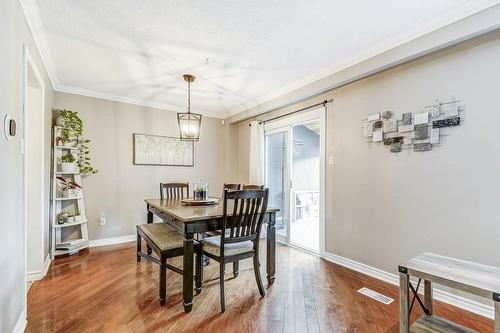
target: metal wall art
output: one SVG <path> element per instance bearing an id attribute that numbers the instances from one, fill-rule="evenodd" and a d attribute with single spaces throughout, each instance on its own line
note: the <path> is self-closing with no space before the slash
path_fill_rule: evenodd
<path id="1" fill-rule="evenodd" d="M 391 111 L 371 114 L 364 120 L 363 129 L 363 136 L 371 139 L 367 142 L 380 142 L 389 147 L 389 151 L 393 153 L 401 152 L 404 149 L 409 149 L 415 152 L 423 152 L 432 150 L 432 146 L 440 144 L 440 129 L 448 127 L 460 126 L 461 122 L 460 112 L 463 111 L 463 106 L 459 104 L 461 100 L 454 100 L 445 102 L 436 101 L 434 104 L 424 107 L 424 111 L 413 114 L 411 112 L 403 113 L 399 119 L 393 117 L 395 112 Z"/>

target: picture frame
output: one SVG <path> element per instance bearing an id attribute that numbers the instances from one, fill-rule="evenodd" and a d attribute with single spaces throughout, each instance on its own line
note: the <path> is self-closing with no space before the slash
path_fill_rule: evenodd
<path id="1" fill-rule="evenodd" d="M 139 133 L 133 133 L 133 165 L 160 166 L 169 166 L 192 167 L 194 166 L 194 142 L 183 141 L 176 137 L 164 136 Z"/>

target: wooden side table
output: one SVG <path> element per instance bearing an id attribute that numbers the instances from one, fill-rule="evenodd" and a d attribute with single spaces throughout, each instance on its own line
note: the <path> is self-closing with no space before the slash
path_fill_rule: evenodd
<path id="1" fill-rule="evenodd" d="M 432 283 L 437 283 L 489 299 L 494 300 L 495 314 L 495 333 L 500 333 L 500 268 L 480 264 L 430 253 L 423 253 L 399 266 L 400 288 L 400 333 L 456 332 L 467 333 L 476 331 L 433 315 L 433 308 Z M 410 313 L 416 301 L 425 313 L 417 321 L 410 326 Z M 417 293 L 422 279 L 424 283 L 424 295 L 423 301 Z M 410 275 L 419 279 L 416 288 L 410 281 Z M 411 299 L 410 290 L 413 295 Z"/>

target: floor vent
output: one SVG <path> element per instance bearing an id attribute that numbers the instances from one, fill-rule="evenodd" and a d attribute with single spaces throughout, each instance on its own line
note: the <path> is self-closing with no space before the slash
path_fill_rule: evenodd
<path id="1" fill-rule="evenodd" d="M 383 303 L 387 305 L 392 303 L 395 300 L 385 295 L 384 295 L 365 287 L 364 287 L 360 289 L 359 288 L 358 292 L 371 298 Z"/>

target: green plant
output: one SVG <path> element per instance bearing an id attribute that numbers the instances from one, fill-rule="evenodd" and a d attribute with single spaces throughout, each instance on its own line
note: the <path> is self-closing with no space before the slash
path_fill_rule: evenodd
<path id="1" fill-rule="evenodd" d="M 91 163 L 90 152 L 90 139 L 83 139 L 83 134 L 84 124 L 77 112 L 64 109 L 62 110 L 56 110 L 61 118 L 61 136 L 55 140 L 58 142 L 66 143 L 76 141 L 79 149 L 76 162 L 80 172 L 83 175 L 95 174 L 98 170 L 93 167 Z"/>
<path id="2" fill-rule="evenodd" d="M 77 162 L 77 164 L 80 170 L 80 173 L 85 174 L 94 174 L 98 171 L 92 166 L 91 162 L 91 158 L 89 157 L 90 151 L 89 147 L 90 141 L 89 139 L 85 139 L 80 142 L 79 145 L 80 150 L 79 154 L 79 158 Z"/>
<path id="3" fill-rule="evenodd" d="M 73 163 L 77 160 L 76 159 L 71 153 L 69 153 L 67 154 L 63 156 L 62 155 L 61 161 L 64 163 Z"/>
<path id="4" fill-rule="evenodd" d="M 79 139 L 82 135 L 83 131 L 83 122 L 80 118 L 77 113 L 69 110 L 64 109 L 59 111 L 59 115 L 61 118 L 61 124 L 62 128 L 61 133 L 61 139 L 63 143 L 64 143 Z"/>

